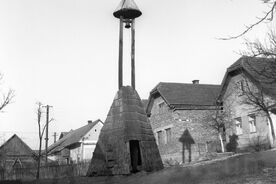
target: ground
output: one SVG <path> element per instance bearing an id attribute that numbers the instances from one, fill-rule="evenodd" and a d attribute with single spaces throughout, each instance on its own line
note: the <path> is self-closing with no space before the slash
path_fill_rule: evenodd
<path id="1" fill-rule="evenodd" d="M 183 184 L 234 184 L 240 183 L 251 184 L 269 184 L 276 183 L 276 149 L 267 151 L 250 154 L 236 155 L 229 158 L 205 162 L 198 164 L 187 166 L 178 166 L 166 168 L 157 172 L 148 173 L 142 172 L 128 176 L 98 177 L 85 177 L 65 178 L 57 180 L 44 180 L 37 182 L 23 182 L 29 184 L 39 183 L 44 184 L 48 184 L 52 183 L 59 184 L 71 183 L 82 184 L 132 184 Z"/>

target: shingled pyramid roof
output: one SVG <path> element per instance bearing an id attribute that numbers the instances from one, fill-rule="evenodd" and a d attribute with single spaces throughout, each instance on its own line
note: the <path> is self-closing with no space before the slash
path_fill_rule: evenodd
<path id="1" fill-rule="evenodd" d="M 121 0 L 121 1 L 115 11 L 118 11 L 124 9 L 130 9 L 139 10 L 139 9 L 136 3 L 132 0 Z"/>
<path id="2" fill-rule="evenodd" d="M 152 130 L 150 123 L 146 115 L 143 104 L 137 92 L 132 87 L 126 86 L 128 87 L 122 87 L 117 93 L 114 99 L 101 132 L 93 155 L 88 173 L 89 176 L 98 175 L 130 174 L 130 153 L 129 146 L 131 140 L 139 141 L 140 150 L 142 159 L 142 169 L 147 171 L 156 170 L 163 168 L 161 159 Z"/>

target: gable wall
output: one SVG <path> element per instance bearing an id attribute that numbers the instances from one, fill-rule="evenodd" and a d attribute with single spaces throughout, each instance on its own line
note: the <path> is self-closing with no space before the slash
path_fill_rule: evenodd
<path id="1" fill-rule="evenodd" d="M 15 162 L 15 161 L 19 159 L 22 164 L 21 166 L 24 167 L 28 167 L 32 166 L 36 164 L 36 161 L 33 154 L 32 150 L 31 150 L 22 143 L 18 138 L 14 137 L 1 148 L 0 153 L 2 159 L 1 160 L 1 166 L 3 163 L 4 167 L 11 168 Z"/>
<path id="2" fill-rule="evenodd" d="M 96 144 L 98 140 L 101 129 L 103 126 L 104 125 L 100 122 L 99 122 L 84 136 L 82 157 L 83 160 L 89 160 L 91 159 L 96 146 Z"/>
<path id="3" fill-rule="evenodd" d="M 244 79 L 242 73 L 231 78 L 229 82 L 222 100 L 223 100 L 225 110 L 229 111 L 231 114 L 232 123 L 233 123 L 231 128 L 227 130 L 227 142 L 228 140 L 228 136 L 233 134 L 237 134 L 237 131 L 235 125 L 235 118 L 241 118 L 242 122 L 242 126 L 243 132 L 239 137 L 238 143 L 239 143 L 238 147 L 242 149 L 249 147 L 254 144 L 258 140 L 256 139 L 261 139 L 262 142 L 266 142 L 269 141 L 269 125 L 268 125 L 266 116 L 262 113 L 260 112 L 256 112 L 256 111 L 253 107 L 246 104 L 244 104 L 242 99 L 245 97 L 242 93 L 237 87 L 237 82 L 242 80 Z M 250 114 L 254 114 L 256 117 L 256 129 L 257 129 L 256 133 L 250 132 L 249 117 Z"/>
<path id="4" fill-rule="evenodd" d="M 164 102 L 163 97 L 159 97 L 154 100 L 153 105 L 151 111 L 150 121 L 158 146 L 163 162 L 170 159 L 175 160 L 178 162 L 188 162 L 188 156 L 189 154 L 186 148 L 184 150 L 184 159 L 183 156 L 183 143 L 179 140 L 185 131 L 187 129 L 195 143 L 191 145 L 191 157 L 192 161 L 198 159 L 206 153 L 209 142 L 215 141 L 217 138 L 216 133 L 208 127 L 204 126 L 204 118 L 207 114 L 213 112 L 209 110 L 178 110 L 174 111 L 169 108 L 166 103 L 162 110 L 159 106 L 160 103 Z M 166 129 L 171 128 L 171 142 L 166 143 Z M 162 132 L 163 139 L 163 143 L 158 143 L 158 131 Z"/>
<path id="5" fill-rule="evenodd" d="M 79 147 L 76 147 L 72 149 L 70 149 L 70 158 L 71 158 L 73 162 L 77 162 L 81 161 L 90 160 L 92 157 L 96 144 L 97 143 L 100 132 L 103 125 L 101 122 L 99 122 L 84 136 L 82 140 L 80 140 L 80 144 Z"/>

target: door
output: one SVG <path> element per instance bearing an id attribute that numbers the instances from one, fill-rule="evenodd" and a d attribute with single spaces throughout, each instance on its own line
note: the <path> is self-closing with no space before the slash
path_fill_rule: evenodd
<path id="1" fill-rule="evenodd" d="M 131 172 L 138 172 L 140 167 L 138 167 L 142 165 L 141 158 L 141 156 L 139 142 L 138 140 L 130 140 L 129 143 L 130 147 L 130 151 L 131 163 L 132 168 Z"/>

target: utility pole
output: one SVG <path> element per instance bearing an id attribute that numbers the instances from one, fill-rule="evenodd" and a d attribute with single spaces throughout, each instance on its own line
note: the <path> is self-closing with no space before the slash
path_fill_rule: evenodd
<path id="1" fill-rule="evenodd" d="M 46 107 L 46 130 L 45 145 L 45 157 L 46 161 L 45 159 L 46 165 L 48 161 L 47 157 L 48 153 L 48 139 L 49 141 L 48 134 L 49 120 L 49 108 L 53 107 L 51 106 L 47 105 L 42 107 Z"/>
<path id="2" fill-rule="evenodd" d="M 53 136 L 54 138 L 54 143 L 56 143 L 56 141 L 57 133 L 55 131 Z"/>

